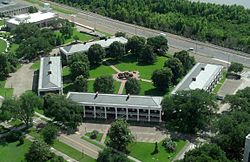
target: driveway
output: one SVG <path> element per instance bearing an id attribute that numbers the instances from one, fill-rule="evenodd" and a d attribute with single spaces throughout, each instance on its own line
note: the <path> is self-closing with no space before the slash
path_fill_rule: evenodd
<path id="1" fill-rule="evenodd" d="M 30 68 L 33 63 L 28 63 L 30 64 L 25 64 L 19 69 L 14 73 L 11 73 L 9 78 L 7 80 L 5 86 L 5 88 L 12 88 L 14 89 L 13 94 L 13 96 L 17 96 L 18 97 L 26 91 L 28 90 L 32 90 L 33 78 L 34 74 L 34 70 L 30 69 Z"/>

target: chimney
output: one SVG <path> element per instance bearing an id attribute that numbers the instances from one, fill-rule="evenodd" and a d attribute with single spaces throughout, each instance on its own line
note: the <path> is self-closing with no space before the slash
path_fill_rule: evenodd
<path id="1" fill-rule="evenodd" d="M 48 75 L 52 74 L 52 72 L 50 71 L 48 71 Z"/>
<path id="2" fill-rule="evenodd" d="M 95 100 L 97 98 L 99 93 L 97 92 L 99 91 L 97 91 L 94 98 Z"/>
<path id="3" fill-rule="evenodd" d="M 130 94 L 128 94 L 126 100 L 126 101 L 130 98 Z"/>
<path id="4" fill-rule="evenodd" d="M 192 78 L 192 81 L 196 81 L 196 78 Z"/>
<path id="5" fill-rule="evenodd" d="M 52 64 L 52 61 L 49 61 L 48 64 Z"/>
<path id="6" fill-rule="evenodd" d="M 205 69 L 205 67 L 201 67 L 201 71 L 204 71 Z"/>

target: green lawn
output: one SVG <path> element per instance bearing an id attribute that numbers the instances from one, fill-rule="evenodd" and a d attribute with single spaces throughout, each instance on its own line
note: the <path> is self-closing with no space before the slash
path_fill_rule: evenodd
<path id="1" fill-rule="evenodd" d="M 151 76 L 154 70 L 159 69 L 161 69 L 164 65 L 164 64 L 167 59 L 167 57 L 157 57 L 157 61 L 152 65 L 138 65 L 136 57 L 132 55 L 128 55 L 123 58 L 121 63 L 118 63 L 114 61 L 108 61 L 111 63 L 115 65 L 119 70 L 124 71 L 139 71 L 140 78 L 147 79 L 151 79 Z"/>
<path id="2" fill-rule="evenodd" d="M 95 162 L 96 160 L 92 158 L 85 154 L 84 154 L 77 150 L 63 143 L 58 140 L 55 140 L 55 141 L 53 145 L 54 148 L 60 151 L 77 160 L 80 162 Z"/>
<path id="3" fill-rule="evenodd" d="M 95 93 L 93 87 L 94 81 L 93 80 L 89 80 L 88 83 L 88 92 L 93 93 Z M 115 89 L 114 94 L 117 94 L 119 90 L 121 83 L 117 81 L 114 81 L 114 83 Z"/>
<path id="4" fill-rule="evenodd" d="M 104 133 L 98 133 L 97 138 L 93 140 L 95 140 L 100 142 L 102 138 L 103 134 Z M 91 132 L 86 132 L 88 133 L 84 134 L 90 138 Z"/>
<path id="5" fill-rule="evenodd" d="M 5 52 L 6 48 L 7 48 L 7 44 L 5 40 L 1 39 L 0 40 L 0 53 Z"/>
<path id="6" fill-rule="evenodd" d="M 128 150 L 130 151 L 130 155 L 144 162 L 151 162 L 155 161 L 162 162 L 170 162 L 176 155 L 185 145 L 188 142 L 181 140 L 180 139 L 177 143 L 177 148 L 175 152 L 173 153 L 168 153 L 162 145 L 162 141 L 158 144 L 159 152 L 158 154 L 152 155 L 151 153 L 154 151 L 155 145 L 154 143 L 148 143 L 140 142 L 136 142 L 130 145 L 129 144 Z"/>
<path id="7" fill-rule="evenodd" d="M 227 72 L 225 71 L 223 71 L 222 77 L 218 84 L 216 85 L 212 92 L 213 94 L 217 94 L 222 86 L 226 79 Z"/>
<path id="8" fill-rule="evenodd" d="M 111 75 L 116 73 L 116 71 L 115 71 L 110 67 L 106 65 L 100 65 L 100 66 L 93 68 L 90 70 L 90 77 L 88 78 L 96 78 L 102 75 Z"/>
<path id="9" fill-rule="evenodd" d="M 86 141 L 93 144 L 93 145 L 97 145 L 96 146 L 101 148 L 105 148 L 105 146 L 104 146 L 97 141 L 95 140 L 93 140 L 86 136 L 82 136 L 81 138 Z"/>
<path id="10" fill-rule="evenodd" d="M 24 140 L 24 144 L 19 146 L 19 142 L 8 143 L 7 145 L 0 145 L 0 161 L 3 162 L 20 162 L 25 160 L 25 153 L 27 153 L 30 145 L 31 145 L 31 142 L 27 140 Z"/>
<path id="11" fill-rule="evenodd" d="M 30 68 L 31 69 L 36 70 L 34 71 L 39 70 L 40 66 L 40 60 L 37 60 L 37 62 L 36 60 Z"/>
<path id="12" fill-rule="evenodd" d="M 6 98 L 9 98 L 13 96 L 13 88 L 4 88 L 6 81 L 0 81 L 0 96 L 2 96 Z"/>

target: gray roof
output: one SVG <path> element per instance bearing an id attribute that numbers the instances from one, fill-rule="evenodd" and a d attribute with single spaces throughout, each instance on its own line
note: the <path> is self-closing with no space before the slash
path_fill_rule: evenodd
<path id="1" fill-rule="evenodd" d="M 91 105 L 112 107 L 118 106 L 116 107 L 122 107 L 127 108 L 125 107 L 148 109 L 148 108 L 155 109 L 161 109 L 161 102 L 163 98 L 161 97 L 149 96 L 145 96 L 129 95 L 129 98 L 128 95 L 108 94 L 85 93 L 71 92 L 67 93 L 67 98 L 69 98 L 74 101 L 78 103 L 89 105 Z"/>
<path id="2" fill-rule="evenodd" d="M 108 48 L 113 42 L 117 41 L 121 43 L 125 44 L 129 41 L 126 38 L 122 37 L 113 37 L 115 38 L 111 38 L 106 40 L 101 40 L 89 42 L 85 44 L 84 43 L 80 44 L 70 45 L 65 47 L 61 47 L 60 50 L 60 51 L 66 55 L 71 55 L 78 52 L 87 52 L 92 45 L 97 44 L 101 45 L 104 48 Z"/>
<path id="3" fill-rule="evenodd" d="M 53 90 L 62 88 L 62 83 L 61 68 L 61 60 L 59 56 L 55 57 L 45 57 L 41 58 L 40 62 L 39 79 L 38 90 Z"/>
<path id="4" fill-rule="evenodd" d="M 207 90 L 211 84 L 224 67 L 221 65 L 210 64 L 202 63 L 197 63 L 182 80 L 175 88 L 172 92 L 172 94 L 174 94 L 178 91 L 185 90 L 191 90 L 200 89 Z M 195 81 L 192 79 L 195 78 Z"/>
<path id="5" fill-rule="evenodd" d="M 16 10 L 30 7 L 31 5 L 25 3 L 15 2 L 17 1 L 5 0 L 0 0 L 0 13 L 2 13 L 8 11 L 12 11 Z"/>

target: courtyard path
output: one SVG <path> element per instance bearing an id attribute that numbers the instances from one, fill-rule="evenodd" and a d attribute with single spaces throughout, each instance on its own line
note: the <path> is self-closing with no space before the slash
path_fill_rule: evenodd
<path id="1" fill-rule="evenodd" d="M 19 69 L 14 73 L 11 73 L 9 78 L 7 78 L 5 86 L 5 88 L 13 88 L 13 96 L 17 96 L 18 97 L 26 91 L 28 90 L 32 90 L 33 81 L 34 71 L 35 70 L 30 69 L 33 63 L 28 63 L 30 64 L 25 64 Z"/>
<path id="2" fill-rule="evenodd" d="M 125 86 L 126 81 L 122 81 L 119 89 L 118 94 L 123 94 L 123 90 Z"/>
<path id="3" fill-rule="evenodd" d="M 110 125 L 106 128 L 105 132 L 104 132 L 101 140 L 100 143 L 104 144 L 105 140 L 107 136 L 108 130 L 109 132 Z"/>
<path id="4" fill-rule="evenodd" d="M 152 83 L 152 80 L 145 79 L 141 79 L 141 81 L 148 82 L 148 83 Z"/>

